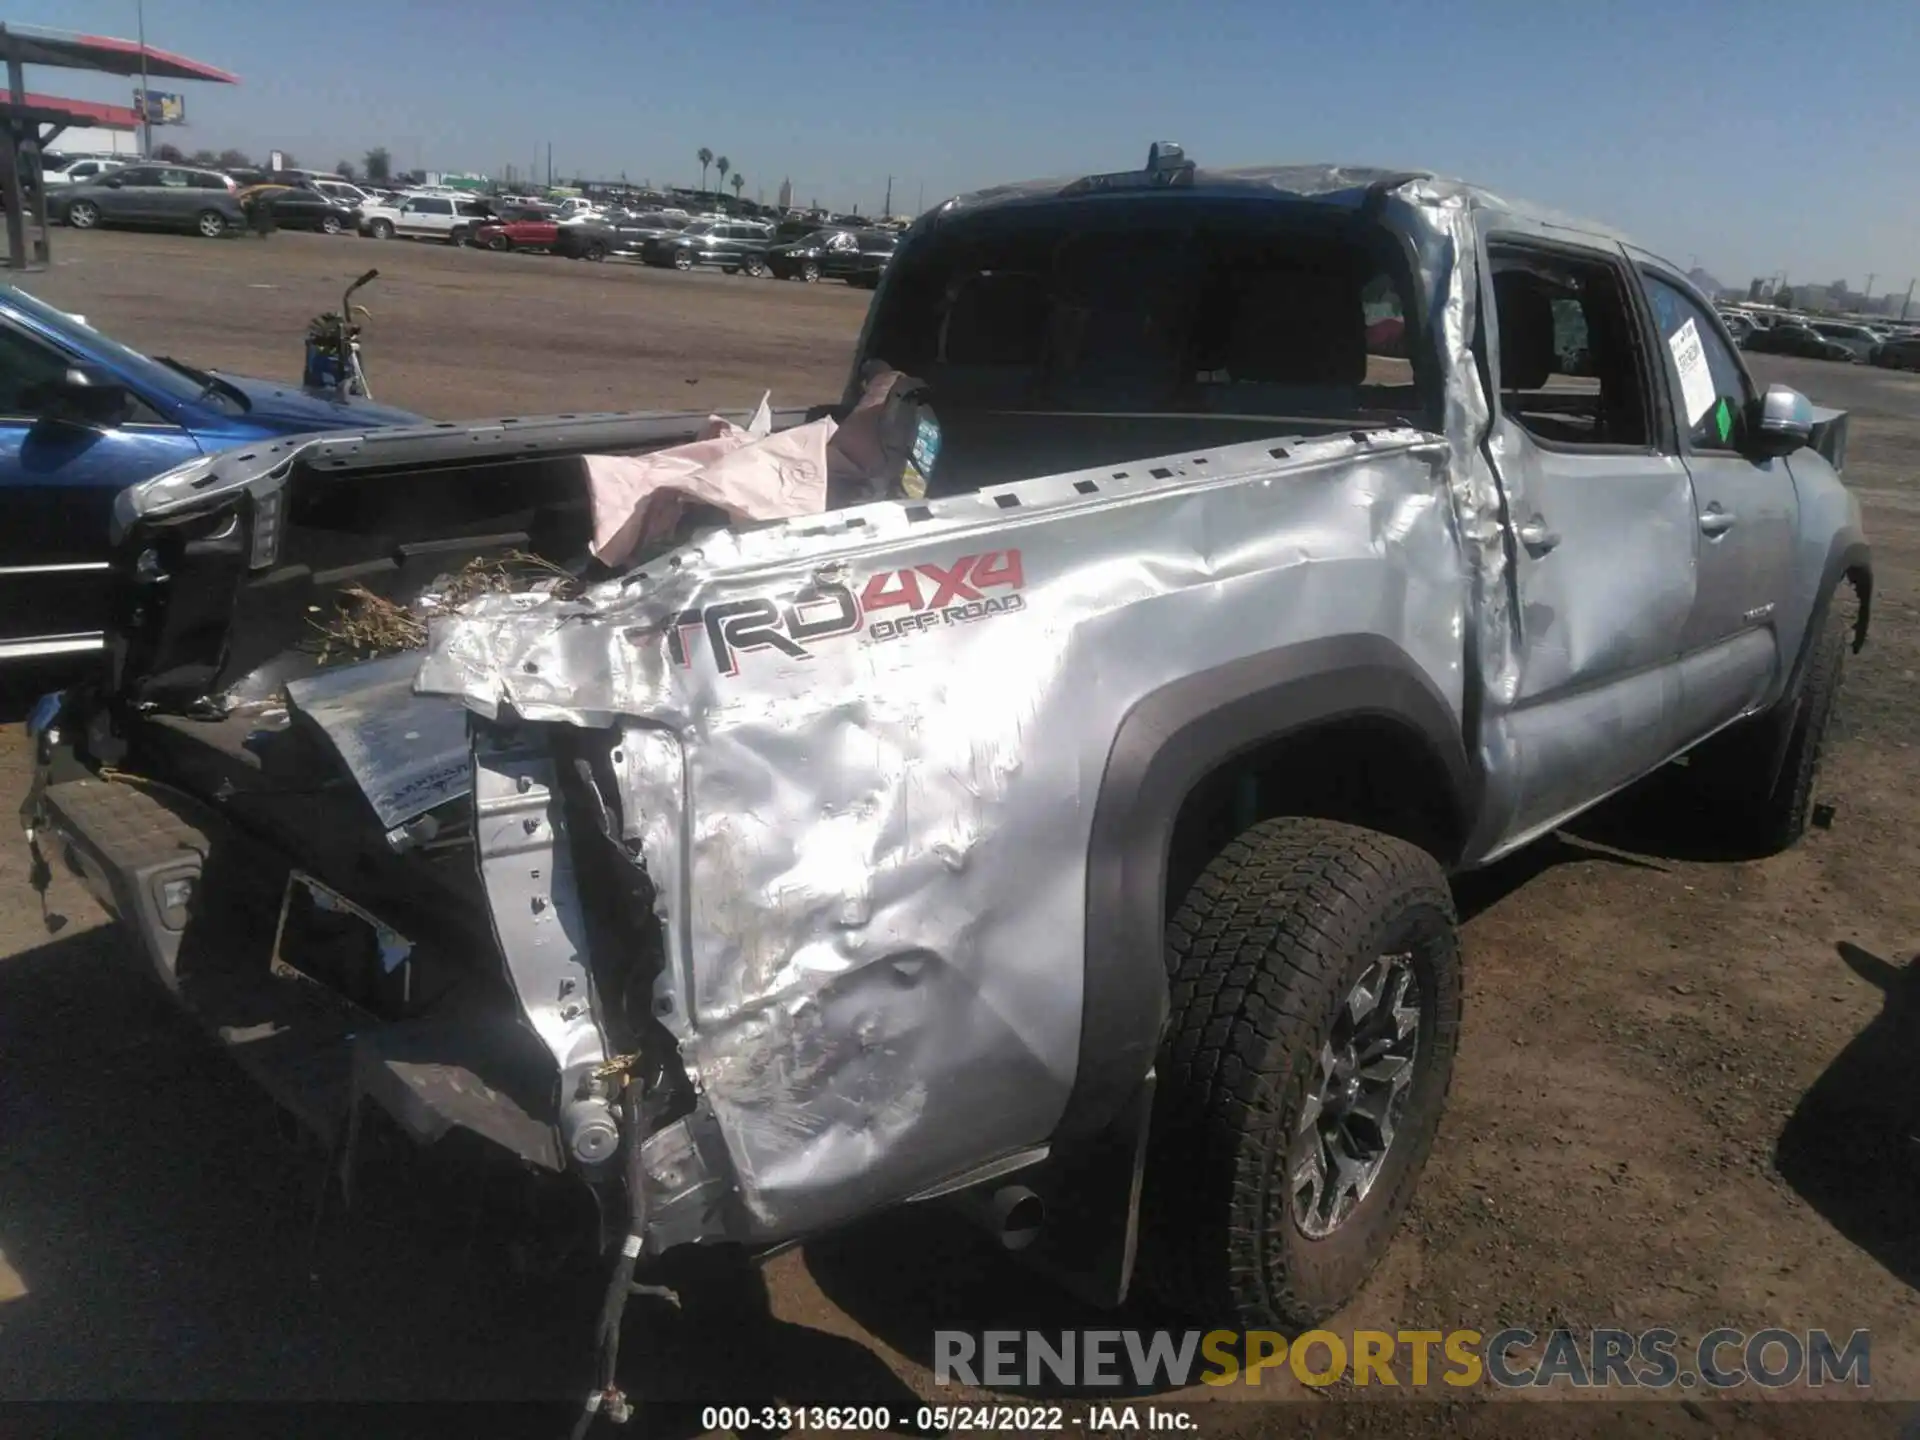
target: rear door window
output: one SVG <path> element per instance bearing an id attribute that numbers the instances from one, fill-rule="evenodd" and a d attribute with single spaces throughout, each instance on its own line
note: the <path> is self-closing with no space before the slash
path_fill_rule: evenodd
<path id="1" fill-rule="evenodd" d="M 1652 438 L 1643 336 L 1627 295 L 1628 275 L 1610 258 L 1503 240 L 1489 246 L 1498 339 L 1498 379 L 1501 411 L 1538 441 L 1563 448 L 1648 447 Z"/>

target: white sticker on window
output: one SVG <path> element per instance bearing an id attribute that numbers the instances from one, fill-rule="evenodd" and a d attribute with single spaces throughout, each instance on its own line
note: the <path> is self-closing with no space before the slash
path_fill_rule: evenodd
<path id="1" fill-rule="evenodd" d="M 1715 385 L 1694 320 L 1690 317 L 1668 341 L 1681 382 L 1682 394 L 1689 429 L 1697 424 L 1712 408 L 1718 398 Z"/>

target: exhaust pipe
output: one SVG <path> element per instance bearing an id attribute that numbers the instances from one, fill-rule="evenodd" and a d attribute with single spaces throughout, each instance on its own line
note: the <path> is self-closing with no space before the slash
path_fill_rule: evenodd
<path id="1" fill-rule="evenodd" d="M 954 1201 L 967 1217 L 993 1235 L 1006 1250 L 1014 1252 L 1024 1250 L 1039 1238 L 1045 1222 L 1045 1204 L 1038 1194 L 1023 1185 L 1005 1185 L 991 1191 L 956 1196 Z"/>

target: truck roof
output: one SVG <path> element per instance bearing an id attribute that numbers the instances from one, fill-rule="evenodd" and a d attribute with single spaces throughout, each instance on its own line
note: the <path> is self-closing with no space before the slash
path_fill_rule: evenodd
<path id="1" fill-rule="evenodd" d="M 1179 147 L 1162 141 L 1151 148 L 1147 170 L 1037 179 L 991 187 L 954 197 L 932 213 L 940 215 L 1044 203 L 1085 194 L 1167 188 L 1199 196 L 1230 198 L 1266 194 L 1289 200 L 1307 200 L 1357 209 L 1370 194 L 1400 194 L 1417 204 L 1463 203 L 1470 208 L 1496 211 L 1623 244 L 1628 238 L 1611 227 L 1497 193 L 1485 187 L 1421 170 L 1322 163 L 1260 165 L 1220 169 L 1202 168 L 1187 160 Z"/>

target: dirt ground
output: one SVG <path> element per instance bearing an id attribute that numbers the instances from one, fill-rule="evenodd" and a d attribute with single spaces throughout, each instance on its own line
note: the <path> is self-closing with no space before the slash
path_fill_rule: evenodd
<path id="1" fill-rule="evenodd" d="M 1920 1402 L 1920 1234 L 1909 1118 L 1920 1089 L 1920 733 L 1910 703 L 1920 647 L 1920 378 L 1756 356 L 1758 372 L 1855 411 L 1848 476 L 1865 503 L 1878 577 L 1871 645 L 1852 661 L 1842 721 L 1821 788 L 1835 818 L 1793 854 L 1759 863 L 1722 860 L 1652 794 L 1632 796 L 1460 888 L 1469 966 L 1467 1025 L 1448 1117 L 1411 1216 L 1367 1290 L 1330 1328 L 1670 1327 L 1692 1338 L 1716 1327 L 1871 1330 L 1873 1395 Z M 583 1391 L 594 1290 L 517 1281 L 498 1242 L 447 1219 L 459 1209 L 431 1176 L 375 1189 L 354 1218 L 312 1220 L 319 1162 L 284 1133 L 271 1106 L 182 1022 L 72 882 L 55 883 L 56 934 L 42 921 L 17 843 L 0 852 L 0 1398 L 529 1399 Z M 749 404 L 771 385 L 776 403 L 807 403 L 837 392 L 868 297 L 846 289 L 300 235 L 232 242 L 58 233 L 58 265 L 25 286 L 130 343 L 207 365 L 296 379 L 302 323 L 360 269 L 378 263 L 368 354 L 379 398 L 441 416 Z M 697 1430 L 697 1401 L 892 1403 L 932 1397 L 932 1331 L 1114 1323 L 1077 1308 L 940 1213 L 909 1211 L 805 1247 L 714 1289 L 678 1323 L 636 1301 L 625 1367 L 689 1404 L 665 1429 Z M 1208 1432 L 1397 1434 L 1511 1423 L 1517 1405 L 1328 1409 L 1324 1398 L 1289 1407 L 1202 1405 Z M 1689 1401 L 1681 1406 L 1556 1407 L 1557 1430 L 1732 1435 L 1773 1426 L 1790 1407 Z M 1821 1434 L 1892 1433 L 1899 1417 L 1822 1405 Z M 26 752 L 13 728 L 0 749 L 0 790 L 22 790 Z M 10 721 L 38 680 L 15 680 Z"/>

